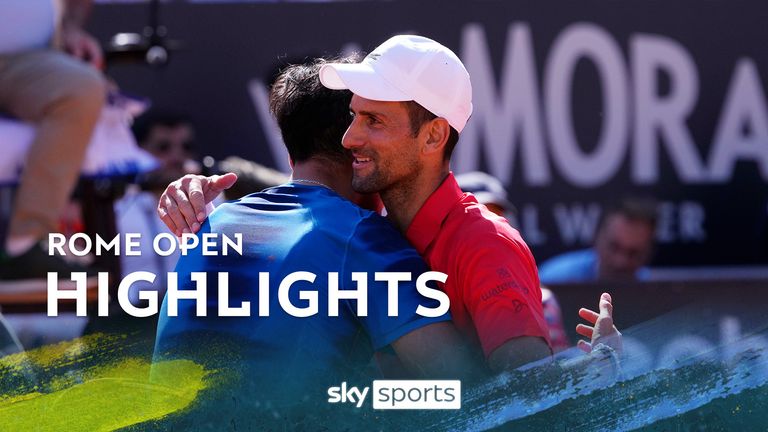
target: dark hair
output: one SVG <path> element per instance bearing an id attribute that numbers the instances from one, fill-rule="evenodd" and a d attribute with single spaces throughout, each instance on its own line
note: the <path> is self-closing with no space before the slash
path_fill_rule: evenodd
<path id="1" fill-rule="evenodd" d="M 352 95 L 350 91 L 331 90 L 323 86 L 319 79 L 319 70 L 325 63 L 357 63 L 359 56 L 353 55 L 339 59 L 316 59 L 309 63 L 288 66 L 277 77 L 270 91 L 270 110 L 276 119 L 281 131 L 282 137 L 292 161 L 304 161 L 312 157 L 324 157 L 334 161 L 348 161 L 349 157 L 348 152 L 341 145 L 342 137 L 351 122 L 349 106 Z"/>
<path id="2" fill-rule="evenodd" d="M 656 200 L 649 198 L 628 197 L 615 204 L 608 207 L 604 214 L 601 226 L 605 224 L 606 220 L 613 215 L 621 215 L 632 221 L 637 221 L 646 223 L 654 230 L 657 222 L 657 204 Z"/>
<path id="3" fill-rule="evenodd" d="M 408 111 L 411 129 L 413 135 L 416 136 L 424 124 L 438 117 L 415 101 L 408 101 L 404 103 Z M 448 140 L 445 146 L 444 156 L 444 160 L 449 160 L 457 143 L 459 138 L 459 134 L 457 130 L 451 126 Z"/>
<path id="4" fill-rule="evenodd" d="M 254 162 L 234 156 L 231 156 L 218 163 L 218 169 L 222 172 L 234 172 L 238 178 L 235 184 L 224 192 L 227 199 L 235 199 L 271 187 L 279 185 L 288 181 L 289 179 L 287 175 L 275 170 Z"/>
<path id="5" fill-rule="evenodd" d="M 149 110 L 137 118 L 134 122 L 132 127 L 132 131 L 136 140 L 139 145 L 146 141 L 154 127 L 161 126 L 172 128 L 184 125 L 192 125 L 193 123 L 190 117 L 176 112 L 155 110 Z"/>

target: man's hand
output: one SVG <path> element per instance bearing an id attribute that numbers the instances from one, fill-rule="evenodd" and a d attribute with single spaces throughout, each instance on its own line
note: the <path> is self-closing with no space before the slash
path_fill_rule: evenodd
<path id="1" fill-rule="evenodd" d="M 579 316 L 589 322 L 592 326 L 581 324 L 577 325 L 576 332 L 592 341 L 578 340 L 578 347 L 587 353 L 591 352 L 593 346 L 599 343 L 602 343 L 612 348 L 620 355 L 622 351 L 622 338 L 621 334 L 614 325 L 612 317 L 613 308 L 611 296 L 607 293 L 602 293 L 599 303 L 600 314 L 585 308 L 580 309 Z"/>
<path id="2" fill-rule="evenodd" d="M 237 180 L 236 174 L 232 173 L 222 175 L 216 175 L 208 177 L 189 174 L 169 184 L 161 196 L 157 208 L 158 215 L 171 231 L 180 236 L 184 233 L 196 233 L 207 216 L 205 208 L 217 196 L 223 191 L 231 187 Z"/>
<path id="3" fill-rule="evenodd" d="M 62 27 L 61 33 L 63 46 L 64 50 L 72 56 L 87 62 L 97 69 L 102 69 L 103 65 L 103 56 L 101 48 L 97 40 L 77 25 L 72 23 L 65 23 Z"/>

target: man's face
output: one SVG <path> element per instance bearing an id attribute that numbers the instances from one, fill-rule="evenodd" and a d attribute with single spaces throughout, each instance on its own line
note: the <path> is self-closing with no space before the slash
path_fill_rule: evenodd
<path id="1" fill-rule="evenodd" d="M 163 174 L 164 177 L 177 178 L 187 174 L 185 163 L 194 157 L 195 150 L 193 142 L 194 138 L 194 133 L 191 126 L 184 124 L 180 124 L 175 126 L 156 125 L 152 127 L 146 139 L 142 144 L 143 148 L 159 160 L 161 165 L 159 169 Z"/>
<path id="2" fill-rule="evenodd" d="M 596 238 L 595 248 L 600 262 L 599 275 L 600 279 L 634 279 L 638 269 L 647 264 L 653 246 L 654 232 L 650 224 L 641 220 L 632 219 L 620 214 L 609 215 Z"/>
<path id="3" fill-rule="evenodd" d="M 393 187 L 408 185 L 418 174 L 422 167 L 421 155 L 419 140 L 413 136 L 408 111 L 404 103 L 373 101 L 354 95 L 351 100 L 350 107 L 353 119 L 343 138 L 342 145 L 351 151 L 353 156 L 353 172 L 352 185 L 354 190 L 361 193 L 368 193 L 385 191 Z"/>

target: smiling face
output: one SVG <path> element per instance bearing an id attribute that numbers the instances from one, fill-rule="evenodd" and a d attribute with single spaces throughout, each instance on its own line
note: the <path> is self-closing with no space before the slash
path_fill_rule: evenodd
<path id="1" fill-rule="evenodd" d="M 409 114 L 405 104 L 398 102 L 389 102 L 373 101 L 354 95 L 350 104 L 350 109 L 353 119 L 342 141 L 344 147 L 353 153 L 353 174 L 352 185 L 354 190 L 361 193 L 381 192 L 394 188 L 408 188 L 418 176 L 423 167 L 421 156 L 420 141 L 412 132 Z"/>

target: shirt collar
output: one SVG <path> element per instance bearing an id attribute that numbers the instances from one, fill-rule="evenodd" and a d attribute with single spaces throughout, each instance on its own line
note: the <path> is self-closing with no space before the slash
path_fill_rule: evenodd
<path id="1" fill-rule="evenodd" d="M 415 248 L 420 255 L 424 255 L 425 251 L 437 236 L 441 228 L 444 221 L 455 204 L 463 198 L 464 194 L 455 179 L 452 173 L 450 173 L 437 189 L 429 196 L 417 213 L 406 232 L 406 238 Z"/>

